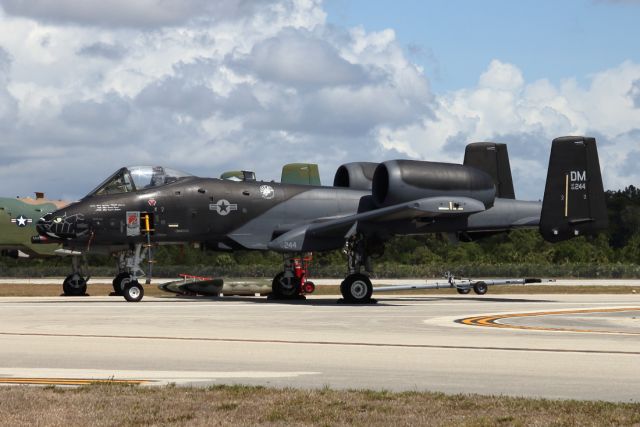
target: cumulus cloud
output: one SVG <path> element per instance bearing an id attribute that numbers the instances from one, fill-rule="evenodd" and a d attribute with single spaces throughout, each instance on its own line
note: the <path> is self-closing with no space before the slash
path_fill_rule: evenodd
<path id="1" fill-rule="evenodd" d="M 633 81 L 630 91 L 629 89 L 629 95 L 631 98 L 635 107 L 640 109 L 640 79 Z"/>
<path id="2" fill-rule="evenodd" d="M 144 22 L 136 22 L 138 4 L 127 9 L 123 3 L 111 2 L 112 11 L 102 13 L 80 4 L 78 11 L 62 0 L 59 10 L 51 10 L 52 4 L 43 0 L 32 3 L 3 2 L 6 15 L 0 18 L 8 31 L 0 33 L 0 42 L 15 61 L 2 61 L 8 98 L 16 101 L 10 134 L 3 141 L 11 155 L 3 158 L 9 165 L 0 171 L 0 195 L 4 177 L 13 176 L 11 190 L 25 194 L 36 188 L 51 193 L 79 197 L 105 175 L 124 164 L 161 163 L 201 175 L 214 176 L 227 169 L 255 169 L 264 179 L 278 178 L 282 164 L 295 161 L 319 162 L 326 182 L 340 163 L 356 159 L 384 159 L 385 153 L 372 136 L 380 124 L 404 125 L 429 114 L 432 96 L 420 69 L 407 60 L 392 31 L 368 33 L 361 29 L 347 30 L 328 26 L 319 0 L 287 0 L 276 2 L 227 2 L 233 13 L 219 14 L 205 26 L 199 19 L 213 16 L 206 2 L 167 2 L 168 7 L 190 8 L 188 12 L 175 11 L 173 21 L 152 15 Z M 36 169 L 48 179 L 44 181 L 26 171 Z M 131 16 L 115 23 L 126 10 Z"/>
<path id="3" fill-rule="evenodd" d="M 81 47 L 76 53 L 81 56 L 103 58 L 111 60 L 117 60 L 122 58 L 126 54 L 127 50 L 123 45 L 100 42 L 95 42 Z"/>
<path id="4" fill-rule="evenodd" d="M 640 181 L 640 172 L 628 169 L 623 173 L 619 166 L 627 162 L 631 151 L 639 143 L 640 111 L 630 101 L 629 96 L 635 97 L 636 83 L 640 75 L 640 65 L 626 62 L 617 67 L 592 75 L 589 87 L 580 87 L 575 80 L 567 80 L 558 85 L 542 80 L 526 83 L 520 70 L 514 65 L 494 60 L 480 77 L 476 87 L 451 92 L 438 97 L 435 118 L 425 118 L 408 126 L 393 128 L 385 127 L 378 130 L 378 142 L 388 148 L 393 148 L 411 157 L 438 160 L 459 161 L 463 148 L 468 142 L 489 140 L 507 143 L 511 157 L 517 191 L 526 197 L 537 198 L 542 196 L 550 143 L 553 138 L 564 135 L 587 135 L 597 137 L 600 143 L 600 156 L 606 184 L 609 188 L 618 188 Z"/>
<path id="5" fill-rule="evenodd" d="M 491 140 L 508 143 L 519 197 L 540 198 L 543 189 L 550 140 L 559 135 L 588 134 L 598 137 L 607 187 L 616 189 L 639 180 L 638 172 L 632 166 L 637 152 L 640 117 L 640 65 L 629 62 L 591 76 L 587 88 L 570 79 L 556 85 L 546 80 L 528 81 L 519 66 L 495 59 L 479 77 L 475 86 L 440 94 L 431 93 L 428 77 L 411 60 L 391 29 L 372 32 L 359 27 L 343 28 L 327 25 L 320 0 L 226 1 L 219 2 L 158 0 L 97 2 L 0 0 L 5 13 L 0 18 L 4 31 L 0 32 L 0 145 L 3 150 L 0 172 L 0 194 L 27 194 L 37 189 L 58 197 L 80 197 L 108 174 L 125 164 L 162 164 L 203 176 L 216 176 L 224 170 L 254 169 L 260 178 L 277 179 L 284 162 L 312 162 L 320 164 L 323 182 L 330 182 L 339 163 L 362 160 L 379 161 L 398 157 L 461 162 L 465 145 L 470 141 Z"/>
<path id="6" fill-rule="evenodd" d="M 8 86 L 10 79 L 10 75 L 11 57 L 7 51 L 0 47 L 0 129 L 6 130 L 8 128 L 14 123 L 17 113 L 18 104 L 16 99 L 12 96 L 8 90 Z"/>
<path id="7" fill-rule="evenodd" d="M 217 0 L 213 2 L 206 0 L 138 0 L 134 1 L 124 0 L 85 0 L 81 1 L 73 0 L 2 0 L 0 3 L 7 14 L 29 18 L 46 23 L 87 25 L 92 26 L 150 28 L 168 26 L 175 26 L 186 23 L 190 20 L 200 17 L 216 20 L 226 19 L 239 17 L 251 12 L 265 2 L 258 0 Z"/>
<path id="8" fill-rule="evenodd" d="M 260 79 L 294 87 L 346 85 L 367 83 L 368 75 L 361 65 L 354 64 L 341 57 L 339 50 L 328 42 L 304 31 L 296 30 L 287 31 L 256 44 L 251 51 L 240 64 L 253 71 Z"/>

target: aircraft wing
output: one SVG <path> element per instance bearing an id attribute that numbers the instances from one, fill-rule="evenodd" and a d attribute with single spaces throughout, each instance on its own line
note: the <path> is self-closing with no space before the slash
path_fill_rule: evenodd
<path id="1" fill-rule="evenodd" d="M 289 252 L 321 250 L 323 240 L 339 238 L 347 238 L 354 234 L 359 224 L 372 223 L 382 223 L 392 221 L 464 216 L 486 210 L 483 203 L 475 199 L 463 197 L 431 197 L 416 200 L 357 214 L 323 220 L 299 226 L 277 237 L 268 244 L 269 249 L 282 252 Z"/>

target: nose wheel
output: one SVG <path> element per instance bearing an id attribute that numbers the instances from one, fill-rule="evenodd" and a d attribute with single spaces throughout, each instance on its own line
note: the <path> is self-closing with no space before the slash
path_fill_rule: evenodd
<path id="1" fill-rule="evenodd" d="M 129 302 L 138 302 L 143 299 L 144 293 L 144 289 L 137 280 L 125 279 L 123 282 L 122 296 Z"/>
<path id="2" fill-rule="evenodd" d="M 120 273 L 114 278 L 112 282 L 113 288 L 114 291 L 112 295 L 117 296 L 122 296 L 123 294 L 123 281 L 126 279 L 130 279 L 131 275 L 130 274 L 126 272 L 121 272 L 123 273 Z"/>
<path id="3" fill-rule="evenodd" d="M 63 292 L 65 296 L 83 296 L 86 294 L 87 286 L 87 280 L 78 273 L 73 273 L 65 278 L 63 282 Z"/>

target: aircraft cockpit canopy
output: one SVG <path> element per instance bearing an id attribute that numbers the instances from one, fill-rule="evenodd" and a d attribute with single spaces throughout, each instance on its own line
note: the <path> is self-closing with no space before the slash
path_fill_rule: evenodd
<path id="1" fill-rule="evenodd" d="M 90 196 L 97 195 L 105 195 L 125 193 L 166 185 L 192 175 L 172 169 L 159 166 L 132 166 L 119 169 L 89 194 Z"/>

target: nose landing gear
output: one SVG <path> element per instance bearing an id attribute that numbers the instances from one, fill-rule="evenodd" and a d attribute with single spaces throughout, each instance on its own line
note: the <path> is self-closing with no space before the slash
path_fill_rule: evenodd
<path id="1" fill-rule="evenodd" d="M 63 284 L 63 296 L 85 296 L 86 294 L 87 286 L 90 276 L 85 276 L 84 272 L 85 272 L 86 261 L 83 257 L 82 261 L 78 255 L 72 255 L 72 268 L 73 272 L 64 279 Z"/>
<path id="2" fill-rule="evenodd" d="M 112 283 L 114 291 L 112 295 L 123 296 L 129 302 L 138 302 L 144 297 L 144 290 L 138 281 L 138 277 L 145 274 L 140 265 L 147 257 L 151 258 L 150 252 L 150 245 L 144 244 L 137 244 L 132 248 L 134 249 L 119 253 L 117 266 L 118 272 Z M 150 283 L 151 274 L 147 274 L 147 283 Z M 147 262 L 152 263 L 151 259 Z"/>

